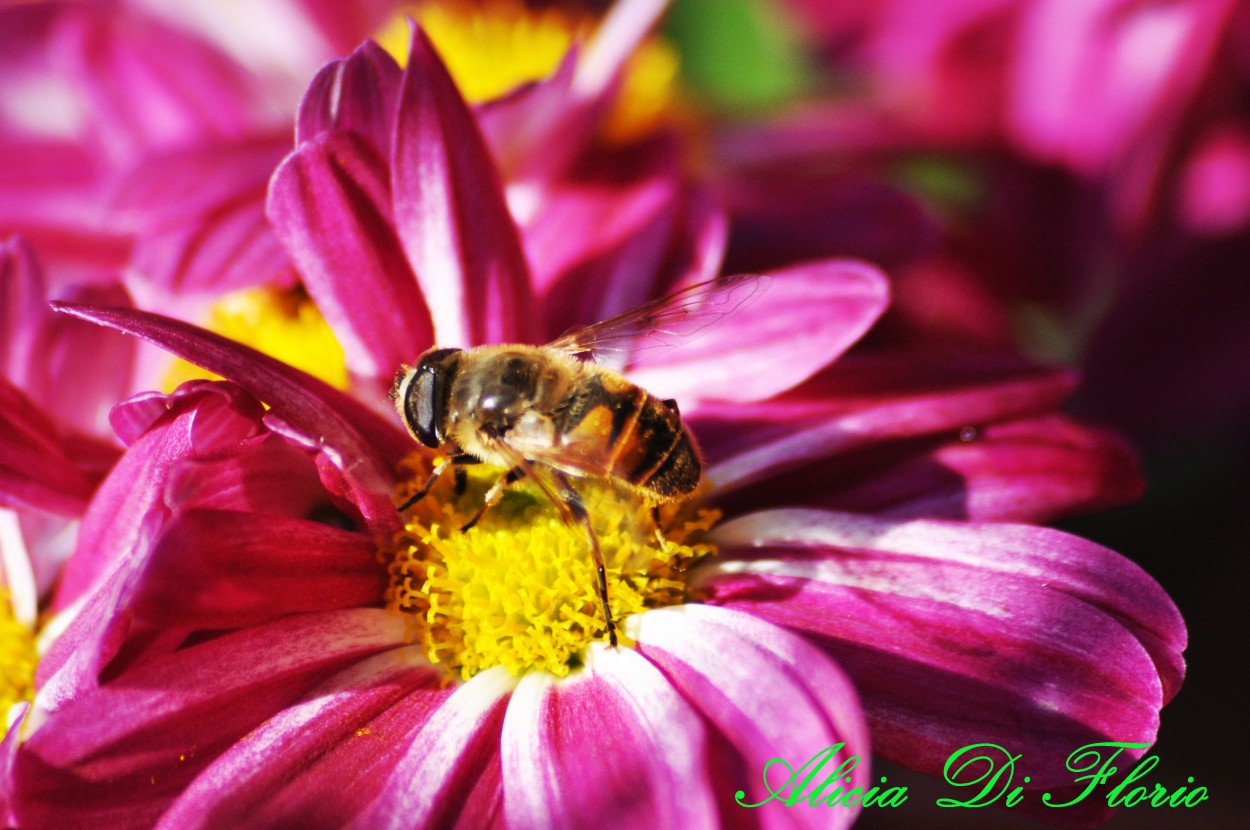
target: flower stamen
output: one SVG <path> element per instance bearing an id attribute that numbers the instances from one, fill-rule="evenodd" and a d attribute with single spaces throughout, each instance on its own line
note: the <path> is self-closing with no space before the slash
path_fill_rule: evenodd
<path id="1" fill-rule="evenodd" d="M 450 482 L 440 481 L 428 497 L 410 509 L 406 525 L 387 554 L 390 564 L 389 607 L 407 615 L 412 640 L 423 647 L 430 661 L 442 663 L 465 679 L 499 664 L 515 675 L 542 669 L 562 677 L 579 663 L 581 651 L 592 642 L 608 637 L 585 528 L 565 522 L 559 510 L 535 487 L 524 481 L 514 484 L 477 524 L 463 533 L 459 529 L 477 512 L 486 491 L 502 472 L 475 466 L 468 471 L 468 487 L 458 496 Z M 715 547 L 697 540 L 717 521 L 719 513 L 682 504 L 662 507 L 658 539 L 650 505 L 606 481 L 578 479 L 577 484 L 605 559 L 610 605 L 617 621 L 644 610 L 686 602 L 686 571 L 695 561 L 715 553 Z"/>
<path id="2" fill-rule="evenodd" d="M 34 632 L 25 624 L 15 618 L 11 605 L 9 593 L 0 586 L 0 713 L 7 712 L 15 703 L 32 700 L 37 657 Z"/>
<path id="3" fill-rule="evenodd" d="M 204 327 L 238 342 L 243 343 L 304 371 L 340 389 L 348 388 L 348 377 L 344 352 L 329 325 L 311 298 L 301 290 L 284 290 L 268 288 L 253 288 L 227 294 L 213 304 Z M 171 391 L 185 381 L 197 378 L 220 379 L 214 375 L 179 358 L 165 375 L 165 389 Z"/>

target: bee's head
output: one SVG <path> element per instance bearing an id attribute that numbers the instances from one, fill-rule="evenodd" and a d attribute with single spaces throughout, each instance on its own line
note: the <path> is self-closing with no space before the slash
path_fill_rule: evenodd
<path id="1" fill-rule="evenodd" d="M 403 366 L 398 370 L 389 395 L 410 434 L 426 446 L 436 448 L 445 443 L 444 424 L 451 381 L 458 368 L 460 348 L 430 349 L 423 354 L 415 368 Z"/>

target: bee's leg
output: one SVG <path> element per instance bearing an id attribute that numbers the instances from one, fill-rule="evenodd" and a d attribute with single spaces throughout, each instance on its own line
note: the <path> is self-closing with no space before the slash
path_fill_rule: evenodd
<path id="1" fill-rule="evenodd" d="M 485 495 L 483 505 L 471 519 L 459 529 L 461 533 L 465 532 L 475 526 L 487 511 L 501 500 L 504 489 L 524 476 L 524 471 L 518 468 L 514 468 L 496 481 Z"/>
<path id="2" fill-rule="evenodd" d="M 556 477 L 560 485 L 559 496 L 572 515 L 585 529 L 589 540 L 592 556 L 597 570 L 598 588 L 611 646 L 615 648 L 618 644 L 615 622 L 610 609 L 604 560 L 598 541 L 591 524 L 589 515 L 580 497 L 564 474 L 556 472 Z"/>
<path id="3" fill-rule="evenodd" d="M 653 530 L 657 541 L 662 551 L 666 549 L 668 544 L 663 532 L 661 515 L 660 514 L 660 505 L 658 503 L 650 505 L 650 511 L 653 522 Z"/>
<path id="4" fill-rule="evenodd" d="M 438 463 L 427 480 L 417 492 L 396 509 L 402 513 L 425 497 L 430 491 L 439 478 L 448 468 L 454 465 L 457 485 L 464 475 L 461 466 L 467 464 L 480 463 L 476 457 L 465 453 L 461 453 L 449 457 Z"/>

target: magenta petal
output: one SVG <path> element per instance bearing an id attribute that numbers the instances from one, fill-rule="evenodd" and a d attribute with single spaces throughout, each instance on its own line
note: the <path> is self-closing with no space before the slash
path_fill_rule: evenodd
<path id="1" fill-rule="evenodd" d="M 504 723 L 501 747 L 507 823 L 517 827 L 593 827 L 610 815 L 614 828 L 717 827 L 713 787 L 706 765 L 706 734 L 700 718 L 657 668 L 632 649 L 613 650 L 592 646 L 586 671 L 562 680 L 538 671 L 524 676 L 513 694 Z M 596 782 L 592 788 L 576 785 L 583 780 Z"/>
<path id="2" fill-rule="evenodd" d="M 417 655 L 417 649 L 407 648 L 384 653 L 352 667 L 325 682 L 251 732 L 247 740 L 236 743 L 200 774 L 162 817 L 159 828 L 257 827 L 342 827 L 376 795 L 409 734 L 420 728 L 451 692 L 439 686 L 440 674 Z"/>
<path id="3" fill-rule="evenodd" d="M 508 697 L 517 681 L 499 666 L 480 673 L 458 687 L 413 737 L 402 758 L 397 761 L 373 803 L 350 826 L 356 830 L 402 830 L 413 827 L 489 826 L 482 813 L 488 813 L 497 807 L 499 736 Z"/>
<path id="4" fill-rule="evenodd" d="M 57 589 L 56 608 L 62 608 L 102 584 L 108 574 L 123 563 L 135 565 L 175 506 L 168 501 L 167 484 L 178 464 L 186 459 L 220 453 L 237 453 L 244 442 L 261 432 L 262 408 L 256 400 L 231 384 L 201 382 L 186 385 L 166 399 L 167 417 L 145 432 L 119 460 L 97 490 L 83 518 L 75 554 L 66 565 Z M 52 660 L 44 659 L 40 666 L 41 673 Z"/>
<path id="5" fill-rule="evenodd" d="M 254 112 L 247 81 L 237 65 L 202 42 L 140 15 L 98 12 L 93 9 L 63 16 L 52 46 L 55 62 L 68 69 L 99 115 L 99 137 L 113 153 L 124 158 L 136 148 L 169 147 L 206 136 L 239 136 L 252 121 Z"/>
<path id="6" fill-rule="evenodd" d="M 805 505 L 898 518 L 939 518 L 1040 523 L 1130 503 L 1141 495 L 1143 483 L 1133 451 L 1115 435 L 1080 424 L 1058 414 L 966 428 L 963 432 L 897 442 L 836 456 L 758 482 L 718 500 L 729 511 L 784 505 Z"/>
<path id="7" fill-rule="evenodd" d="M 392 163 L 392 185 L 395 223 L 407 255 L 431 309 L 438 344 L 445 346 L 467 346 L 490 342 L 537 342 L 543 335 L 521 243 L 492 160 L 473 117 L 423 32 L 414 27 L 409 59 L 402 86 Z"/>
<path id="8" fill-rule="evenodd" d="M 358 138 L 347 133 L 327 132 L 303 145 L 280 166 L 272 182 L 268 211 L 277 233 L 291 254 L 309 290 L 343 346 L 349 368 L 358 376 L 390 380 L 401 363 L 411 362 L 433 343 L 433 330 L 425 301 L 390 225 L 388 184 L 381 160 Z"/>
<path id="9" fill-rule="evenodd" d="M 133 391 L 131 374 L 138 345 L 126 338 L 118 338 L 91 326 L 62 315 L 54 315 L 48 326 L 47 346 L 41 354 L 36 376 L 31 379 L 30 393 L 60 423 L 89 435 L 109 435 L 108 414 L 111 407 Z M 116 285 L 74 286 L 62 293 L 59 300 L 70 303 L 130 307 L 130 299 L 122 288 Z M 92 361 L 82 360 L 85 354 L 93 355 Z"/>
<path id="10" fill-rule="evenodd" d="M 318 29 L 320 33 L 327 41 L 332 53 L 345 54 L 363 39 L 378 31 L 396 12 L 396 0 L 299 0 L 296 6 L 301 14 Z"/>
<path id="11" fill-rule="evenodd" d="M 697 338 L 674 349 L 642 352 L 628 373 L 632 380 L 660 397 L 673 397 L 682 401 L 705 400 L 748 402 L 772 397 L 804 381 L 831 362 L 863 335 L 887 306 L 889 294 L 888 280 L 875 268 L 863 263 L 836 260 L 805 265 L 774 273 L 766 291 L 734 316 L 710 326 Z"/>
<path id="12" fill-rule="evenodd" d="M 80 515 L 92 490 L 91 483 L 72 461 L 49 419 L 24 394 L 0 376 L 0 506 L 57 513 L 70 516 Z"/>
<path id="13" fill-rule="evenodd" d="M 124 309 L 57 304 L 58 310 L 149 340 L 175 354 L 234 381 L 270 405 L 282 419 L 303 433 L 314 448 L 324 453 L 354 483 L 354 494 L 362 513 L 375 529 L 395 529 L 399 520 L 389 496 L 394 480 L 394 466 L 412 447 L 411 441 L 394 425 L 346 395 L 319 380 L 255 350 L 189 324 L 145 312 Z"/>
<path id="14" fill-rule="evenodd" d="M 227 629 L 255 625 L 287 614 L 382 604 L 387 581 L 386 570 L 376 559 L 376 542 L 367 535 L 300 519 L 233 511 L 193 510 L 181 514 L 167 527 L 151 555 L 134 607 L 135 614 L 156 624 L 201 629 Z"/>
<path id="15" fill-rule="evenodd" d="M 1184 624 L 1168 596 L 1140 568 L 1113 552 L 1058 531 L 1028 526 L 922 521 L 894 522 L 847 514 L 798 509 L 767 511 L 733 520 L 718 528 L 715 537 L 725 556 L 698 574 L 694 590 L 709 600 L 802 632 L 832 654 L 854 681 L 868 716 L 877 753 L 935 775 L 953 748 L 967 744 L 969 735 L 1010 747 L 1038 760 L 1032 787 L 1052 786 L 1065 781 L 1064 758 L 1076 747 L 1098 740 L 1153 742 L 1160 708 L 1177 690 L 1183 670 Z"/>
<path id="16" fill-rule="evenodd" d="M 29 706 L 27 703 L 18 703 L 13 713 L 13 719 L 0 744 L 0 822 L 9 827 L 17 827 L 17 821 L 12 810 L 12 766 L 20 735 Z"/>
<path id="17" fill-rule="evenodd" d="M 0 243 L 0 333 L 0 370 L 64 427 L 70 427 L 88 434 L 107 434 L 107 408 L 128 393 L 135 344 L 109 337 L 101 339 L 99 329 L 54 314 L 47 308 L 48 295 L 43 272 L 30 245 L 19 237 Z M 130 301 L 119 286 L 74 286 L 61 292 L 63 300 L 128 305 Z M 83 354 L 93 354 L 94 360 L 83 361 Z"/>
<path id="18" fill-rule="evenodd" d="M 145 156 L 128 172 L 110 200 L 115 217 L 136 232 L 136 244 L 131 264 L 137 296 L 143 301 L 147 282 L 158 288 L 152 303 L 159 302 L 166 292 L 220 292 L 262 284 L 272 284 L 286 274 L 290 266 L 263 214 L 265 191 L 272 172 L 291 145 L 289 135 L 264 135 L 243 141 L 220 142 Z"/>
<path id="19" fill-rule="evenodd" d="M 593 96 L 609 92 L 617 81 L 626 63 L 657 24 L 671 0 L 619 0 L 604 17 L 598 30 L 586 49 L 583 58 L 578 62 L 575 89 L 582 94 Z"/>
<path id="20" fill-rule="evenodd" d="M 723 493 L 820 459 L 907 438 L 953 432 L 994 421 L 1053 411 L 1074 388 L 1071 373 L 1032 366 L 1013 358 L 946 356 L 899 353 L 866 357 L 850 355 L 808 383 L 774 399 L 747 405 L 702 404 L 689 419 L 709 462 L 708 479 Z"/>
<path id="21" fill-rule="evenodd" d="M 658 665 L 674 685 L 735 750 L 738 758 L 719 757 L 724 769 L 715 787 L 727 813 L 743 809 L 728 796 L 745 789 L 744 801 L 750 805 L 768 800 L 771 795 L 760 777 L 770 759 L 784 758 L 795 770 L 824 749 L 842 742 L 845 746 L 825 772 L 854 755 L 861 760 L 849 774 L 852 785 L 867 789 L 869 782 L 869 735 L 854 688 L 842 672 L 820 650 L 788 631 L 745 614 L 704 605 L 687 606 L 646 612 L 636 618 L 636 636 L 640 652 Z M 849 827 L 859 809 L 811 810 L 804 803 L 787 817 L 793 824 L 783 822 L 777 812 L 781 805 L 760 812 L 766 826 Z M 769 780 L 775 792 L 786 776 L 773 774 Z"/>
<path id="22" fill-rule="evenodd" d="M 122 268 L 130 251 L 130 243 L 119 230 L 111 226 L 99 199 L 103 161 L 81 144 L 64 139 L 39 140 L 0 134 L 0 224 L 5 234 L 16 233 L 29 238 L 46 260 L 67 272 L 85 273 L 90 278 Z M 10 24 L 6 19 L 0 27 Z"/>
<path id="23" fill-rule="evenodd" d="M 525 246 L 535 267 L 534 279 L 548 316 L 549 334 L 553 339 L 574 326 L 594 323 L 639 305 L 656 294 L 655 281 L 673 235 L 677 214 L 677 180 L 660 175 L 627 187 L 606 183 L 560 187 L 548 194 L 536 218 L 525 230 Z"/>
<path id="24" fill-rule="evenodd" d="M 679 234 L 676 246 L 675 269 L 677 276 L 675 283 L 681 285 L 691 285 L 712 280 L 721 272 L 729 237 L 729 218 L 725 211 L 711 195 L 703 190 L 691 195 L 685 219 L 685 226 Z"/>
<path id="25" fill-rule="evenodd" d="M 567 178 L 581 151 L 594 140 L 594 134 L 618 90 L 622 69 L 663 13 L 670 0 L 622 0 L 613 4 L 588 42 L 571 47 L 551 76 L 479 107 L 479 122 L 507 180 L 538 184 L 539 188 Z"/>
<path id="26" fill-rule="evenodd" d="M 13 769 L 18 791 L 16 810 L 22 823 L 34 826 L 79 826 L 89 820 L 113 826 L 134 825 L 141 815 L 148 826 L 204 765 L 323 679 L 360 660 L 402 644 L 404 624 L 398 616 L 376 608 L 291 617 L 187 647 L 133 667 L 93 691 L 86 692 L 51 712 L 25 743 Z"/>
<path id="27" fill-rule="evenodd" d="M 821 501 L 829 508 L 859 512 L 874 512 L 896 518 L 927 517 L 1040 523 L 1123 505 L 1140 497 L 1144 485 L 1133 451 L 1116 435 L 1084 426 L 1060 415 L 992 425 L 962 440 L 956 439 L 895 464 L 880 467 L 861 484 L 832 491 Z"/>
<path id="28" fill-rule="evenodd" d="M 296 145 L 301 146 L 323 132 L 350 132 L 362 137 L 378 159 L 389 159 L 402 74 L 398 65 L 388 53 L 371 40 L 365 40 L 348 58 L 333 61 L 320 70 L 311 83 L 300 104 L 296 124 Z"/>
<path id="29" fill-rule="evenodd" d="M 148 154 L 122 174 L 111 190 L 110 205 L 115 219 L 140 232 L 166 227 L 182 219 L 205 216 L 221 205 L 237 200 L 242 194 L 263 191 L 265 183 L 281 159 L 291 149 L 290 134 L 263 133 L 242 139 L 198 144 L 169 151 Z"/>
<path id="30" fill-rule="evenodd" d="M 27 388 L 32 376 L 38 372 L 38 362 L 47 346 L 47 330 L 52 316 L 46 305 L 47 300 L 43 275 L 32 247 L 24 238 L 16 237 L 0 241 L 0 333 L 0 372 L 18 387 Z"/>
<path id="31" fill-rule="evenodd" d="M 256 187 L 202 216 L 186 218 L 171 227 L 150 230 L 138 238 L 131 265 L 135 273 L 149 277 L 164 290 L 182 293 L 231 291 L 261 285 L 282 285 L 290 283 L 289 261 L 263 214 L 265 178 L 256 183 Z M 136 296 L 147 306 L 158 301 L 147 297 L 138 281 L 131 284 Z"/>
<path id="32" fill-rule="evenodd" d="M 328 506 L 327 494 L 319 477 L 316 465 L 305 449 L 274 433 L 269 433 L 243 442 L 234 452 L 182 459 L 171 471 L 166 489 L 168 502 L 180 510 L 213 509 L 298 518 L 313 517 Z"/>
<path id="33" fill-rule="evenodd" d="M 475 108 L 478 125 L 505 181 L 531 182 L 536 179 L 556 179 L 576 154 L 587 131 L 580 122 L 587 120 L 583 113 L 571 111 L 575 103 L 571 90 L 571 84 L 579 52 L 575 44 L 566 54 L 551 76 L 519 88 L 501 97 L 484 102 Z M 577 123 L 570 125 L 570 116 L 577 116 Z"/>

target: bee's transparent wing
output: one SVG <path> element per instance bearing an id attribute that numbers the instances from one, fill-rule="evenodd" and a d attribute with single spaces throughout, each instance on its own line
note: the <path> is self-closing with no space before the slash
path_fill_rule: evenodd
<path id="1" fill-rule="evenodd" d="M 748 274 L 702 282 L 592 325 L 565 333 L 547 346 L 574 355 L 584 355 L 596 360 L 611 354 L 614 363 L 623 366 L 634 353 L 658 347 L 672 347 L 695 338 L 713 324 L 733 316 L 759 297 L 771 282 L 771 277 Z"/>
<path id="2" fill-rule="evenodd" d="M 560 487 L 553 479 L 553 474 L 543 463 L 526 458 L 522 452 L 505 441 L 496 441 L 493 446 L 507 461 L 511 469 L 522 471 L 524 479 L 534 483 L 538 488 L 560 513 L 565 522 L 575 526 L 576 520 L 568 505 L 558 494 Z"/>

